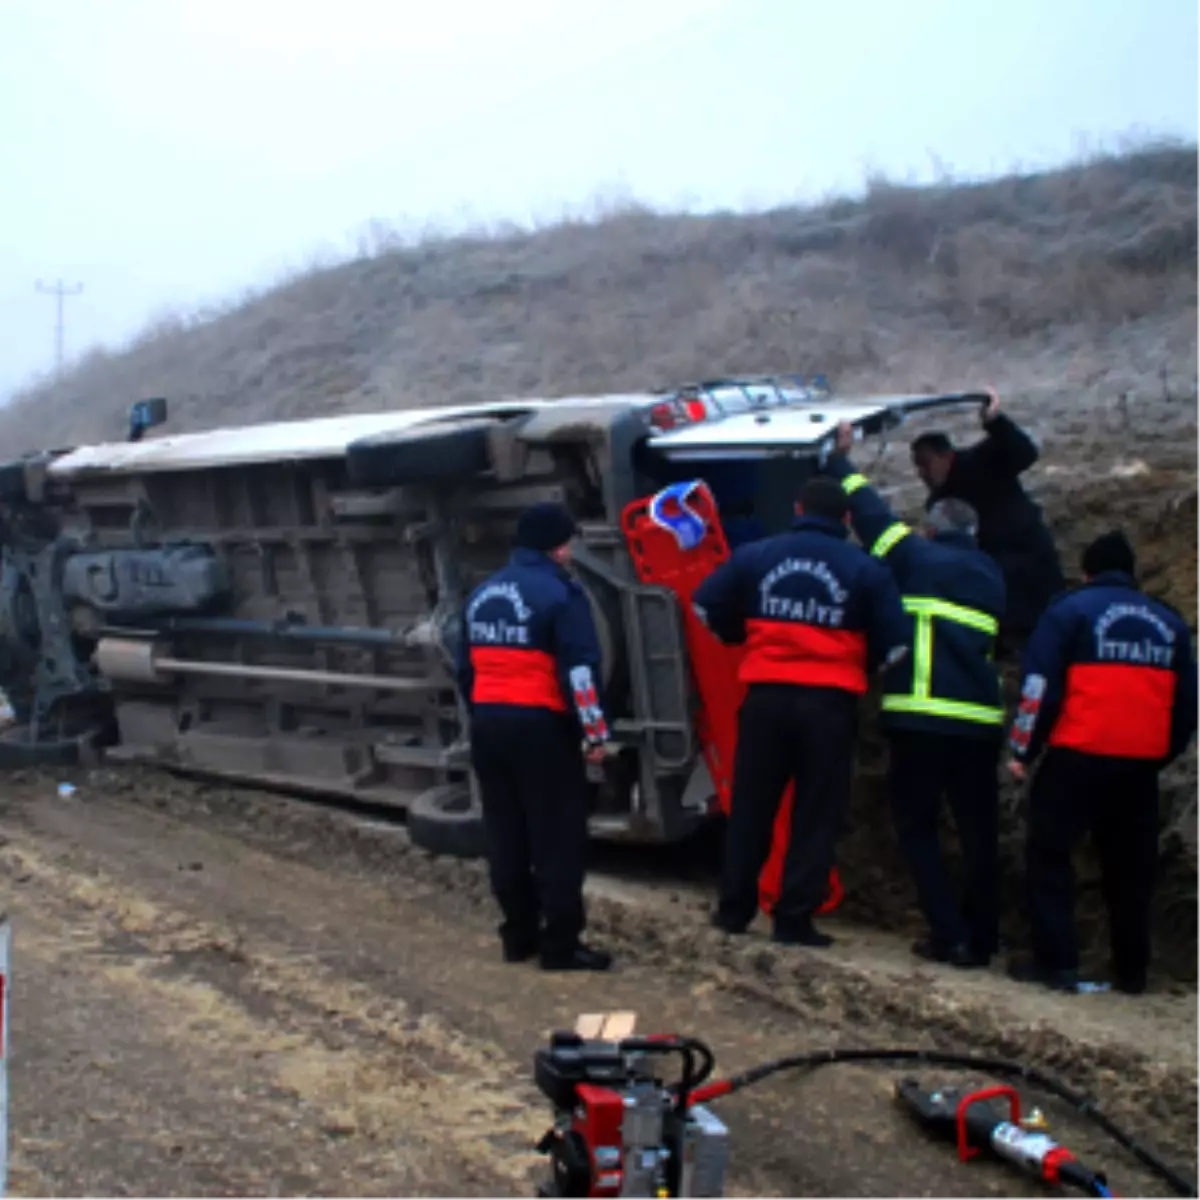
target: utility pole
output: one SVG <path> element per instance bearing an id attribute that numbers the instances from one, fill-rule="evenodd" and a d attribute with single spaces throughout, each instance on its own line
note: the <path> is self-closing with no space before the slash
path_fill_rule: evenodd
<path id="1" fill-rule="evenodd" d="M 51 285 L 46 285 L 40 280 L 36 283 L 37 292 L 54 296 L 56 300 L 55 367 L 56 378 L 61 376 L 64 359 L 64 298 L 81 294 L 83 288 L 82 284 L 76 284 L 69 287 L 60 279 Z"/>

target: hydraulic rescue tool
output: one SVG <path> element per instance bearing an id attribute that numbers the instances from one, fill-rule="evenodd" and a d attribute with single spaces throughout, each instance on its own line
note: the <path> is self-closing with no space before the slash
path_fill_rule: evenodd
<path id="1" fill-rule="evenodd" d="M 634 1036 L 635 1017 L 631 1012 L 582 1016 L 573 1032 L 557 1032 L 534 1056 L 535 1082 L 552 1106 L 555 1121 L 536 1147 L 550 1159 L 551 1177 L 537 1192 L 543 1197 L 723 1197 L 729 1150 L 729 1131 L 707 1104 L 785 1070 L 811 1069 L 838 1062 L 913 1062 L 1020 1079 L 1059 1099 L 1096 1124 L 1181 1195 L 1196 1196 L 1196 1186 L 1122 1131 L 1088 1098 L 1034 1068 L 1010 1061 L 918 1049 L 835 1049 L 779 1058 L 727 1079 L 713 1081 L 714 1053 L 698 1038 L 670 1035 Z M 917 1081 L 905 1078 L 896 1087 L 897 1100 L 931 1133 L 954 1140 L 964 1163 L 985 1149 L 1052 1184 L 1072 1186 L 1092 1196 L 1112 1196 L 1103 1173 L 1083 1165 L 1063 1146 L 1050 1139 L 1034 1121 L 1021 1121 L 1020 1098 L 1012 1086 L 965 1092 L 951 1088 L 923 1090 Z M 992 1101 L 1006 1099 L 1007 1110 L 997 1110 Z M 665 1082 L 671 1060 L 679 1066 Z"/>
<path id="2" fill-rule="evenodd" d="M 715 1062 L 709 1049 L 693 1039 L 666 1036 L 626 1037 L 616 1040 L 586 1038 L 576 1031 L 553 1034 L 549 1046 L 535 1055 L 535 1081 L 555 1110 L 555 1122 L 537 1147 L 551 1158 L 552 1181 L 539 1195 L 571 1197 L 638 1196 L 723 1196 L 727 1153 L 727 1128 L 696 1099 L 694 1090 L 711 1075 Z M 680 1060 L 679 1082 L 672 1088 L 665 1087 L 658 1071 L 662 1058 L 670 1056 Z"/>
<path id="3" fill-rule="evenodd" d="M 1019 1095 L 1013 1087 L 1003 1086 L 974 1091 L 947 1088 L 925 1091 L 916 1079 L 906 1079 L 897 1084 L 896 1096 L 930 1132 L 956 1140 L 960 1161 L 967 1162 L 987 1147 L 998 1157 L 1013 1163 L 1048 1183 L 1075 1186 L 1088 1195 L 1105 1196 L 1114 1194 L 1108 1190 L 1105 1176 L 1084 1166 L 1066 1149 L 1036 1129 L 1028 1129 L 1022 1124 Z M 992 1101 L 1002 1097 L 1008 1104 L 1007 1114 L 997 1110 Z"/>

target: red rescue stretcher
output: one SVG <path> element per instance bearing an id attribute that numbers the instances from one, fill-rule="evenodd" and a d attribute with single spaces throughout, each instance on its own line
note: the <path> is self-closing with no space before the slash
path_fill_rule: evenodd
<path id="1" fill-rule="evenodd" d="M 669 486 L 653 496 L 633 501 L 622 513 L 622 526 L 637 574 L 642 583 L 664 587 L 674 592 L 680 602 L 686 643 L 701 707 L 696 719 L 696 733 L 723 813 L 729 815 L 738 714 L 745 690 L 738 677 L 743 648 L 723 644 L 703 623 L 692 608 L 692 596 L 701 583 L 730 553 L 712 493 L 703 480 Z M 759 879 L 759 905 L 763 912 L 771 913 L 779 897 L 794 798 L 792 785 L 788 786 L 776 819 L 770 853 Z M 824 915 L 838 908 L 845 894 L 836 865 L 831 869 L 828 895 L 818 912 Z"/>

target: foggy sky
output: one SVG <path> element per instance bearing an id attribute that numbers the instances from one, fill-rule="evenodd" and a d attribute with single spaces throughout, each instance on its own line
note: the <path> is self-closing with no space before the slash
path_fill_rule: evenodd
<path id="1" fill-rule="evenodd" d="M 501 0 L 497 3 L 317 0 L 0 0 L 0 397 L 53 365 L 53 306 L 34 281 L 83 282 L 86 291 L 67 302 L 67 355 L 97 343 L 120 344 L 158 313 L 193 309 L 270 282 L 321 253 L 346 255 L 369 218 L 455 227 L 487 219 L 545 220 L 601 191 L 622 191 L 661 207 L 757 206 L 857 189 L 869 169 L 921 180 L 944 168 L 969 177 L 1059 162 L 1098 142 L 1133 132 L 1197 137 L 1197 9 L 1194 0 L 628 0 Z"/>

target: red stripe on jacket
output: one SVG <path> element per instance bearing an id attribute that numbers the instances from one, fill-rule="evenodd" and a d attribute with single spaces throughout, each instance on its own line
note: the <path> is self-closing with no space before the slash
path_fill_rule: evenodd
<path id="1" fill-rule="evenodd" d="M 471 647 L 470 660 L 474 675 L 471 700 L 476 704 L 497 704 L 548 709 L 557 712 L 568 712 L 559 680 L 556 662 L 552 655 L 543 651 L 513 648 Z"/>
<path id="2" fill-rule="evenodd" d="M 1169 753 L 1176 678 L 1171 670 L 1130 664 L 1094 663 L 1073 665 L 1067 669 L 1064 695 L 1060 712 L 1048 740 L 1048 745 L 1103 756 L 1155 760 Z"/>
<path id="3" fill-rule="evenodd" d="M 806 686 L 839 688 L 861 695 L 868 690 L 866 637 L 862 631 L 831 629 L 798 622 L 759 619 L 748 620 L 746 648 L 739 670 L 739 679 L 743 684 L 778 683 Z"/>

